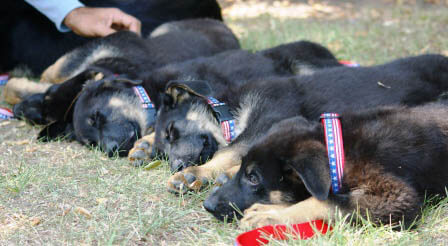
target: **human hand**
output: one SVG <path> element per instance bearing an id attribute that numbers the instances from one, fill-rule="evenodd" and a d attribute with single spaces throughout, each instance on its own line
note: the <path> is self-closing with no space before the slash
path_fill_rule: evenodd
<path id="1" fill-rule="evenodd" d="M 101 8 L 82 7 L 72 10 L 65 18 L 63 23 L 75 33 L 81 36 L 88 37 L 101 37 L 106 36 L 119 30 L 128 30 L 136 33 L 140 35 L 141 29 L 141 22 L 133 16 L 127 14 L 116 8 Z"/>

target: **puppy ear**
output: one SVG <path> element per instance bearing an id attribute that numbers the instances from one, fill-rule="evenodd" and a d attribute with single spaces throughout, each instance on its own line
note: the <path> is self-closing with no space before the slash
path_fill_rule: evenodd
<path id="1" fill-rule="evenodd" d="M 107 71 L 105 69 L 89 68 L 72 78 L 60 84 L 53 85 L 45 92 L 44 96 L 43 107 L 47 111 L 45 115 L 48 119 L 48 121 L 56 121 L 63 120 L 66 115 L 68 109 L 72 106 L 78 95 L 82 90 L 86 82 L 94 79 L 100 75 L 101 73 L 103 77 Z"/>
<path id="2" fill-rule="evenodd" d="M 176 105 L 181 103 L 192 96 L 192 95 L 201 97 L 205 97 L 211 94 L 212 90 L 208 82 L 199 80 L 185 81 L 173 80 L 175 81 L 170 81 L 166 86 L 165 95 L 170 98 L 163 101 L 166 103 L 170 103 L 173 107 Z"/>
<path id="3" fill-rule="evenodd" d="M 135 79 L 131 79 L 121 75 L 119 76 L 112 75 L 101 79 L 104 83 L 100 84 L 97 85 L 103 88 L 115 88 L 120 89 L 127 88 L 135 86 L 140 85 L 142 84 L 142 80 Z"/>
<path id="4" fill-rule="evenodd" d="M 46 126 L 40 131 L 38 135 L 38 139 L 42 141 L 47 142 L 55 140 L 62 139 L 72 141 L 70 140 L 75 140 L 75 137 L 74 130 L 72 122 L 61 121 L 57 121 L 55 122 L 50 124 Z"/>
<path id="5" fill-rule="evenodd" d="M 325 157 L 326 152 L 322 153 L 319 149 L 317 152 L 305 154 L 301 153 L 300 156 L 296 156 L 290 160 L 286 161 L 287 165 L 289 165 L 297 174 L 300 177 L 306 188 L 313 196 L 320 200 L 326 200 L 328 196 L 331 184 L 331 181 L 329 165 Z"/>

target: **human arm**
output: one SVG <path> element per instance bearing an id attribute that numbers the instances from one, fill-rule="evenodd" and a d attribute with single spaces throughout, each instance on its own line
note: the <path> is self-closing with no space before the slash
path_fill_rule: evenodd
<path id="1" fill-rule="evenodd" d="M 65 32 L 71 30 L 78 35 L 88 37 L 100 37 L 108 35 L 119 30 L 128 30 L 140 34 L 141 28 L 141 24 L 139 20 L 132 16 L 127 14 L 116 8 L 95 8 L 85 7 L 83 4 L 76 0 L 66 0 L 62 3 L 58 0 L 48 0 L 44 1 L 40 0 L 25 0 L 30 4 L 54 22 L 59 31 Z"/>

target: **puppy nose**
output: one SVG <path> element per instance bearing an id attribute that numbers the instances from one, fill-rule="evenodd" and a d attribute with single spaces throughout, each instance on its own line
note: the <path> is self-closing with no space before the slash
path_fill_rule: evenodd
<path id="1" fill-rule="evenodd" d="M 217 199 L 213 199 L 212 196 L 210 196 L 204 201 L 203 206 L 208 212 L 213 213 L 215 212 L 216 208 L 216 202 L 215 200 Z"/>
<path id="2" fill-rule="evenodd" d="M 117 151 L 118 151 L 119 147 L 118 143 L 114 141 L 113 141 L 106 143 L 106 152 L 107 152 L 109 157 L 113 157 Z"/>

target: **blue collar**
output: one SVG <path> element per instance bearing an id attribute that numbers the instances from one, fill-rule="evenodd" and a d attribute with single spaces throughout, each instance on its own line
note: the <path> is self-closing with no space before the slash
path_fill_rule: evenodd
<path id="1" fill-rule="evenodd" d="M 345 161 L 343 143 L 341 123 L 339 119 L 339 115 L 335 113 L 325 113 L 321 115 L 322 124 L 324 128 L 325 138 L 326 145 L 330 168 L 331 182 L 331 187 L 335 195 L 341 190 L 342 186 L 342 181 L 344 169 Z"/>
<path id="2" fill-rule="evenodd" d="M 0 86 L 3 86 L 7 84 L 9 78 L 8 74 L 0 74 Z"/>
<path id="3" fill-rule="evenodd" d="M 156 111 L 155 107 L 146 91 L 142 86 L 138 85 L 139 86 L 133 86 L 133 89 L 135 93 L 139 98 L 142 106 L 142 108 L 144 108 L 147 113 L 147 126 L 152 126 L 155 124 L 156 116 Z"/>

